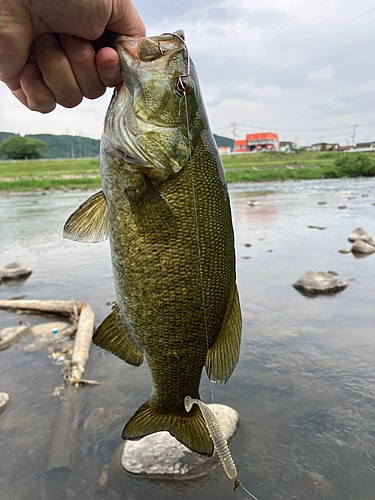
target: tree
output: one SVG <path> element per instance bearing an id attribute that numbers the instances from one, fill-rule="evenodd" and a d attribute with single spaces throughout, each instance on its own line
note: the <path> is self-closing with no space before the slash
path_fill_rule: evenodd
<path id="1" fill-rule="evenodd" d="M 47 151 L 47 144 L 44 142 L 37 139 L 33 139 L 25 137 L 22 137 L 18 135 L 14 135 L 9 137 L 2 142 L 0 146 L 0 156 L 5 155 L 10 159 L 36 159 L 41 157 L 41 151 Z"/>

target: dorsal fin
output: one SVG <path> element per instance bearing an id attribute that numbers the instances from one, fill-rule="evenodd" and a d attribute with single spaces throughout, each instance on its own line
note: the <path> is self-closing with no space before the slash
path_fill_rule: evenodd
<path id="1" fill-rule="evenodd" d="M 137 366 L 141 365 L 143 361 L 143 355 L 141 351 L 135 347 L 121 322 L 118 305 L 115 303 L 112 307 L 112 312 L 107 316 L 96 330 L 93 336 L 93 343 L 97 346 L 117 356 L 124 361 L 132 365 Z"/>
<path id="2" fill-rule="evenodd" d="M 109 230 L 108 206 L 103 191 L 100 191 L 93 195 L 77 208 L 68 219 L 64 226 L 63 237 L 69 239 L 82 242 L 93 243 L 103 241 L 108 238 Z"/>

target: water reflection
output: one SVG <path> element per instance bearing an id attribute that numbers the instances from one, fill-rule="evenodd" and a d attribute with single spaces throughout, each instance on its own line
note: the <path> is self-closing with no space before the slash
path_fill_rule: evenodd
<path id="1" fill-rule="evenodd" d="M 373 500 L 375 488 L 375 415 L 374 254 L 363 260 L 337 251 L 348 244 L 347 236 L 359 226 L 374 236 L 374 179 L 358 179 L 342 181 L 309 181 L 233 186 L 231 193 L 236 236 L 238 280 L 244 318 L 243 341 L 240 362 L 227 385 L 214 385 L 214 400 L 234 407 L 241 414 L 241 424 L 231 446 L 241 480 L 260 500 L 286 499 L 317 500 L 325 498 L 345 500 Z M 102 381 L 104 385 L 82 389 L 77 399 L 73 422 L 75 431 L 69 469 L 46 473 L 53 440 L 64 403 L 52 396 L 53 389 L 60 384 L 59 368 L 52 363 L 46 351 L 28 353 L 19 348 L 33 341 L 27 336 L 18 344 L 0 354 L 0 390 L 10 393 L 13 402 L 0 417 L 0 497 L 23 499 L 141 499 L 145 498 L 206 499 L 248 498 L 242 490 L 232 491 L 232 485 L 219 467 L 211 474 L 193 481 L 148 481 L 126 473 L 119 464 L 122 427 L 149 394 L 152 382 L 146 365 L 134 368 L 94 347 L 86 377 Z M 109 312 L 114 295 L 108 244 L 86 245 L 61 239 L 62 225 L 72 211 L 88 197 L 87 193 L 57 193 L 44 195 L 27 195 L 11 198 L 0 197 L 1 266 L 16 260 L 28 265 L 35 271 L 26 282 L 0 286 L 0 300 L 26 293 L 26 298 L 87 300 L 95 311 L 97 325 Z M 304 297 L 291 284 L 308 270 L 336 271 L 351 286 L 335 296 Z M 0 312 L 0 329 L 22 321 L 39 322 L 41 318 Z M 210 385 L 203 375 L 201 398 L 210 401 Z M 325 231 L 311 230 L 308 225 L 325 226 Z M 259 200 L 261 205 L 249 206 L 249 200 Z M 337 209 L 344 201 L 348 210 Z"/>

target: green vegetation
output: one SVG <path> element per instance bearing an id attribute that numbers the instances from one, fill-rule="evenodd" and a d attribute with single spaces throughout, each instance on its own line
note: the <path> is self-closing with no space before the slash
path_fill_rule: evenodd
<path id="1" fill-rule="evenodd" d="M 331 152 L 318 153 L 304 152 L 290 154 L 270 152 L 256 154 L 230 155 L 222 157 L 228 182 L 235 182 L 250 181 L 254 182 L 293 179 L 312 179 L 350 177 L 375 175 L 375 155 L 367 153 L 347 153 L 342 155 Z M 50 160 L 11 162 L 0 162 L 0 190 L 29 191 L 36 189 L 44 189 L 65 187 L 70 189 L 79 188 L 95 188 L 100 186 L 99 169 L 99 160 L 95 159 L 87 160 Z"/>
<path id="2" fill-rule="evenodd" d="M 0 155 L 5 156 L 10 159 L 37 159 L 41 158 L 41 152 L 47 151 L 47 144 L 41 140 L 18 136 L 10 136 L 2 141 L 0 145 Z"/>
<path id="3" fill-rule="evenodd" d="M 88 174 L 99 174 L 100 168 L 98 159 L 77 160 L 50 160 L 34 161 L 12 162 L 0 162 L 0 178 L 36 177 L 57 177 L 63 175 L 80 175 L 84 176 Z"/>
<path id="4" fill-rule="evenodd" d="M 323 166 L 334 165 L 335 158 L 337 158 L 338 154 L 337 152 L 318 152 L 298 151 L 294 153 L 287 154 L 287 153 L 272 151 L 268 151 L 266 152 L 245 154 L 227 155 L 223 155 L 222 158 L 223 164 L 225 169 L 239 168 L 260 167 L 267 166 L 272 167 L 291 165 L 314 165 Z"/>
<path id="5" fill-rule="evenodd" d="M 346 175 L 350 177 L 359 176 L 375 176 L 375 160 L 374 156 L 367 153 L 354 153 L 350 154 L 340 155 L 335 161 L 335 167 L 341 170 Z"/>
<path id="6" fill-rule="evenodd" d="M 31 191 L 39 189 L 45 190 L 66 188 L 71 189 L 93 189 L 101 186 L 100 176 L 95 178 L 54 179 L 22 179 L 11 181 L 0 181 L 0 191 Z"/>

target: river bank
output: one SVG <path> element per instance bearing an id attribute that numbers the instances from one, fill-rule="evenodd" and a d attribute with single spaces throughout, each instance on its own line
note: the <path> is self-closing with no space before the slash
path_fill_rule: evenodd
<path id="1" fill-rule="evenodd" d="M 228 183 L 249 181 L 253 182 L 274 181 L 292 179 L 310 179 L 356 177 L 361 175 L 358 168 L 349 174 L 334 161 L 340 156 L 334 152 L 298 152 L 291 154 L 275 152 L 266 153 L 233 155 L 223 155 L 222 159 Z M 12 162 L 0 162 L 0 192 L 15 192 L 56 189 L 94 189 L 100 187 L 100 172 L 99 159 L 75 159 L 73 160 L 28 161 Z"/>

